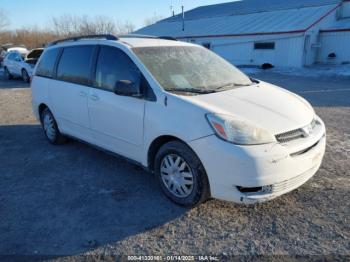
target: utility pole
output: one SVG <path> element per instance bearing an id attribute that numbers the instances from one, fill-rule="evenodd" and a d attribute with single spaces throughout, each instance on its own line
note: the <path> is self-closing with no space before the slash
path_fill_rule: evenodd
<path id="1" fill-rule="evenodd" d="M 182 6 L 182 31 L 185 31 L 185 19 L 184 6 Z"/>
<path id="2" fill-rule="evenodd" d="M 174 18 L 175 14 L 174 7 L 173 5 L 173 1 L 171 0 L 170 7 L 171 14 Z"/>

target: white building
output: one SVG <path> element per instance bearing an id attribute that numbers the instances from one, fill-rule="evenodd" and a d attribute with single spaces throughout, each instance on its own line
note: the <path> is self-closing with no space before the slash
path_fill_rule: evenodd
<path id="1" fill-rule="evenodd" d="M 242 0 L 228 3 L 199 7 L 184 13 L 184 21 L 181 14 L 160 21 L 137 31 L 135 33 L 160 36 L 170 36 L 180 40 L 202 44 L 236 65 L 253 65 L 260 66 L 266 63 L 281 67 L 299 67 L 311 65 L 317 63 L 332 63 L 337 64 L 350 63 L 350 0 Z"/>

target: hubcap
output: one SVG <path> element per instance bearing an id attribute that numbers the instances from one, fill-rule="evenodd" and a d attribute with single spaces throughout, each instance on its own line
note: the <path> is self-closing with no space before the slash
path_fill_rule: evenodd
<path id="1" fill-rule="evenodd" d="M 169 154 L 164 157 L 161 163 L 160 169 L 161 173 L 161 177 L 164 184 L 169 191 L 171 193 L 177 197 L 183 198 L 188 196 L 192 193 L 193 189 L 193 174 L 190 167 L 183 158 L 175 154 Z"/>
<path id="2" fill-rule="evenodd" d="M 54 122 L 54 120 L 52 116 L 50 114 L 46 113 L 44 116 L 43 123 L 44 130 L 47 137 L 51 140 L 55 139 L 56 133 Z"/>

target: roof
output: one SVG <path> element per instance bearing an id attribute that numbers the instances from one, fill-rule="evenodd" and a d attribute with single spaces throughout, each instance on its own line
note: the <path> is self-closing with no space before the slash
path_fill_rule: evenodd
<path id="1" fill-rule="evenodd" d="M 118 40 L 123 43 L 128 45 L 132 47 L 142 47 L 161 46 L 188 46 L 192 45 L 192 44 L 184 42 L 169 40 L 160 39 L 154 38 L 131 38 L 133 37 L 123 38 L 122 37 Z"/>
<path id="2" fill-rule="evenodd" d="M 350 31 L 350 18 L 345 18 L 347 19 L 343 19 L 339 20 L 327 27 L 322 28 L 321 32 L 329 32 L 346 31 Z"/>
<path id="3" fill-rule="evenodd" d="M 232 2 L 212 5 L 202 6 L 185 12 L 185 19 L 190 20 L 213 17 L 221 16 L 225 16 L 247 14 L 262 12 L 272 11 L 293 9 L 326 5 L 337 4 L 341 2 L 341 0 L 269 0 L 265 1 L 261 0 L 240 0 Z M 173 17 L 168 18 L 163 21 L 179 21 L 182 19 L 182 15 L 180 14 Z"/>
<path id="4" fill-rule="evenodd" d="M 89 38 L 85 38 L 84 36 L 76 37 L 76 40 L 66 39 L 62 39 L 58 41 L 52 43 L 56 44 L 49 44 L 46 49 L 61 47 L 77 46 L 82 45 L 92 45 L 104 43 L 115 43 L 121 45 L 127 46 L 132 48 L 135 47 L 143 47 L 166 46 L 193 46 L 193 44 L 174 40 L 170 40 L 153 37 L 144 35 L 144 36 L 129 34 L 131 35 L 127 35 L 116 37 L 115 36 L 115 40 L 111 39 L 104 39 L 103 37 Z M 40 50 L 39 48 L 34 50 Z"/>
<path id="5" fill-rule="evenodd" d="M 7 51 L 10 52 L 16 52 L 23 53 L 27 53 L 29 52 L 26 48 L 22 47 L 10 47 L 12 48 L 8 48 Z"/>
<path id="6" fill-rule="evenodd" d="M 216 36 L 244 35 L 255 34 L 289 33 L 305 31 L 323 17 L 336 9 L 341 0 L 270 0 L 266 1 L 258 0 L 243 0 L 241 1 L 196 8 L 185 13 L 185 31 L 182 30 L 182 20 L 177 16 L 166 19 L 137 31 L 136 33 L 160 36 L 170 36 L 180 38 Z"/>

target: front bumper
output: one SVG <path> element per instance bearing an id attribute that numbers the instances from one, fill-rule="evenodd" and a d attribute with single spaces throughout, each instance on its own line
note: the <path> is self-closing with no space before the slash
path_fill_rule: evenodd
<path id="1" fill-rule="evenodd" d="M 202 161 L 208 176 L 212 197 L 219 199 L 241 203 L 254 203 L 267 201 L 298 188 L 312 177 L 316 173 L 320 166 L 325 152 L 326 142 L 325 128 L 322 122 L 315 132 L 309 137 L 283 145 L 278 143 L 273 144 L 250 146 L 237 146 L 221 140 L 214 135 L 192 141 L 190 145 Z M 263 190 L 256 192 L 245 193 L 240 191 L 237 186 L 250 188 L 262 186 Z"/>

